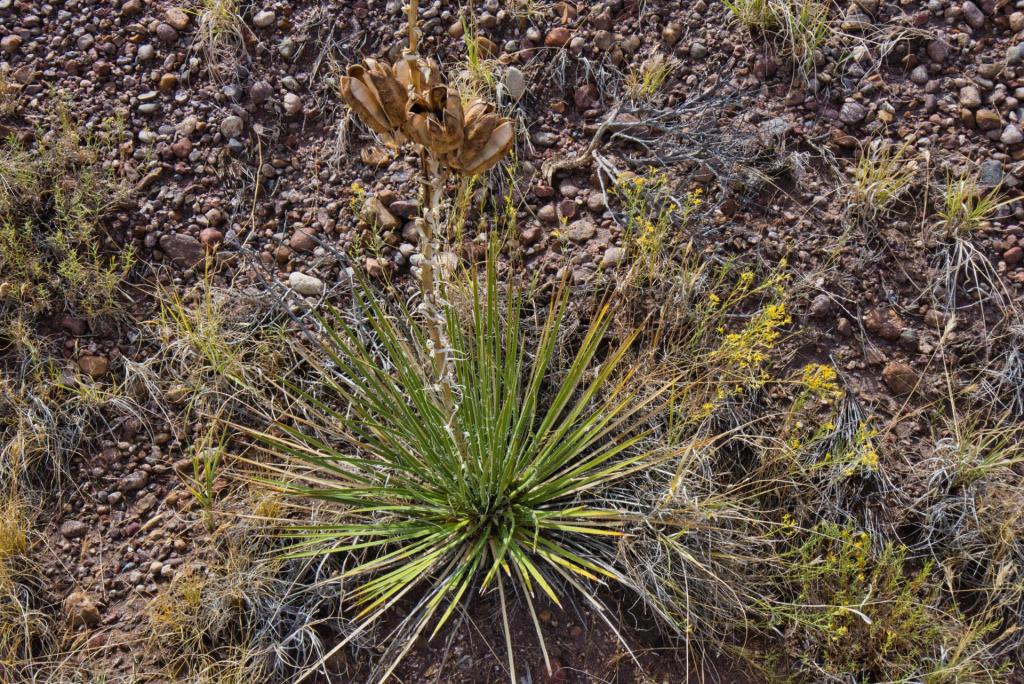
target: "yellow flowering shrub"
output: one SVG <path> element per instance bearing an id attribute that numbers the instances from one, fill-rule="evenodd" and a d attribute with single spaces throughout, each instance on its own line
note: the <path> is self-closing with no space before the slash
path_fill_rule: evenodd
<path id="1" fill-rule="evenodd" d="M 804 391 L 816 396 L 827 398 L 832 398 L 842 393 L 837 383 L 838 375 L 832 367 L 822 364 L 813 363 L 805 366 L 802 371 L 800 382 Z"/>
<path id="2" fill-rule="evenodd" d="M 702 289 L 687 308 L 691 324 L 673 347 L 673 356 L 681 356 L 700 370 L 686 386 L 688 396 L 680 403 L 688 407 L 686 417 L 680 424 L 692 425 L 708 418 L 721 408 L 725 408 L 769 383 L 772 378 L 768 370 L 772 350 L 776 348 L 786 326 L 793 322 L 786 303 L 784 260 L 778 270 L 759 279 L 753 271 L 746 270 L 736 273 L 731 264 L 726 264 L 718 271 L 707 275 L 702 284 Z"/>
<path id="3" fill-rule="evenodd" d="M 957 615 L 938 620 L 939 584 L 933 580 L 933 567 L 930 561 L 916 566 L 909 558 L 905 547 L 891 543 L 875 551 L 869 533 L 826 522 L 809 531 L 805 540 L 788 553 L 776 589 L 778 594 L 763 605 L 769 629 L 786 634 L 785 655 L 804 674 L 795 676 L 797 682 L 824 681 L 968 681 L 957 677 L 955 657 L 944 657 L 965 639 L 979 638 L 980 631 L 970 632 Z"/>
<path id="4" fill-rule="evenodd" d="M 727 365 L 739 370 L 757 369 L 765 362 L 768 353 L 775 345 L 781 334 L 781 328 L 791 323 L 792 319 L 784 302 L 770 303 L 755 314 L 747 324 L 737 332 L 726 334 L 716 354 L 718 359 Z"/>
<path id="5" fill-rule="evenodd" d="M 624 217 L 623 241 L 632 265 L 630 273 L 643 282 L 653 279 L 660 264 L 673 244 L 673 238 L 683 233 L 693 213 L 702 203 L 702 188 L 697 188 L 687 193 L 682 202 L 678 203 L 670 197 L 668 176 L 665 172 L 649 169 L 645 175 L 620 175 L 611 192 L 621 201 Z"/>

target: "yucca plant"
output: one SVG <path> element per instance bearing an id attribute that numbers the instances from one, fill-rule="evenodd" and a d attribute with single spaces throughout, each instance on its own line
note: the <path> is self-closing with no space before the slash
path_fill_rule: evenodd
<path id="1" fill-rule="evenodd" d="M 627 389 L 629 372 L 622 367 L 636 335 L 609 346 L 605 335 L 609 322 L 607 306 L 596 313 L 569 367 L 553 371 L 559 328 L 568 310 L 568 291 L 563 286 L 554 297 L 535 343 L 529 345 L 521 329 L 524 298 L 518 291 L 500 296 L 492 250 L 482 283 L 471 277 L 465 317 L 450 303 L 445 312 L 458 398 L 452 413 L 433 375 L 427 326 L 409 315 L 390 316 L 383 303 L 365 287 L 356 288 L 355 303 L 367 313 L 367 330 L 321 317 L 322 341 L 310 357 L 321 375 L 323 393 L 316 396 L 290 388 L 297 401 L 293 415 L 276 430 L 257 435 L 273 454 L 309 466 L 280 488 L 336 506 L 339 523 L 296 527 L 293 554 L 358 553 L 361 559 L 345 576 L 361 578 L 353 599 L 364 628 L 400 602 L 409 607 L 392 647 L 397 657 L 386 658 L 385 679 L 428 625 L 435 635 L 470 592 L 496 590 L 500 601 L 511 679 L 516 682 L 508 615 L 508 595 L 513 586 L 529 608 L 546 661 L 547 654 L 533 601 L 542 594 L 558 605 L 569 590 L 602 612 L 595 583 L 606 580 L 627 581 L 614 564 L 614 538 L 633 513 L 602 497 L 609 485 L 665 457 L 642 449 L 646 422 L 664 392 L 656 390 L 639 397 Z M 316 426 L 326 424 L 339 428 L 330 439 Z"/>

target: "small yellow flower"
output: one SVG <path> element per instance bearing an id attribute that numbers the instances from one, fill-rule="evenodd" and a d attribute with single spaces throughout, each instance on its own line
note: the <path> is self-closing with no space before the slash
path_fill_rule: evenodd
<path id="1" fill-rule="evenodd" d="M 820 396 L 833 395 L 841 392 L 837 383 L 837 375 L 835 370 L 829 366 L 821 364 L 808 364 L 803 368 L 802 373 L 801 382 L 807 391 Z"/>

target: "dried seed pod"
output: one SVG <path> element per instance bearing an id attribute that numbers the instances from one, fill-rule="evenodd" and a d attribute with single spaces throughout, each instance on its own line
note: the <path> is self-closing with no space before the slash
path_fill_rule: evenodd
<path id="1" fill-rule="evenodd" d="M 463 141 L 461 147 L 448 156 L 448 163 L 452 168 L 468 175 L 475 175 L 491 168 L 510 148 L 514 139 L 514 130 L 510 122 L 495 113 L 493 105 L 478 99 L 472 103 L 466 111 Z"/>
<path id="2" fill-rule="evenodd" d="M 347 69 L 348 74 L 340 78 L 340 88 L 343 99 L 365 124 L 375 131 L 382 134 L 389 133 L 391 129 L 389 121 L 384 112 L 375 88 L 364 80 L 365 70 L 362 65 L 352 65 Z"/>
<path id="3" fill-rule="evenodd" d="M 362 65 L 353 65 L 348 68 L 347 75 L 340 79 L 340 89 L 343 98 L 346 102 L 365 124 L 394 144 L 400 144 L 402 140 L 400 130 L 406 119 L 408 96 L 406 89 L 394 76 L 390 66 L 372 59 L 366 59 Z"/>
<path id="4" fill-rule="evenodd" d="M 460 98 L 457 93 L 443 86 L 434 86 L 425 97 L 419 96 L 412 98 L 405 130 L 406 134 L 414 141 L 426 147 L 439 156 L 449 153 L 459 148 L 463 140 L 464 117 Z"/>
<path id="5" fill-rule="evenodd" d="M 368 68 L 366 75 L 376 90 L 381 107 L 392 129 L 399 129 L 406 119 L 408 96 L 408 90 L 394 77 L 391 66 L 370 59 L 366 60 Z"/>
<path id="6" fill-rule="evenodd" d="M 466 154 L 460 155 L 459 170 L 463 173 L 470 176 L 482 173 L 493 167 L 511 148 L 514 141 L 514 128 L 512 122 L 506 119 L 499 119 L 500 123 L 492 129 L 482 148 L 472 156 Z"/>
<path id="7" fill-rule="evenodd" d="M 407 138 L 426 148 L 452 170 L 470 175 L 481 173 L 492 167 L 511 147 L 514 140 L 514 129 L 511 122 L 496 113 L 493 105 L 478 99 L 464 110 L 459 92 L 440 84 L 440 72 L 436 63 L 407 53 L 393 66 L 368 58 L 363 64 L 350 66 L 347 75 L 341 78 L 342 97 L 365 123 L 392 144 L 400 144 Z"/>
<path id="8" fill-rule="evenodd" d="M 412 54 L 407 54 L 402 56 L 394 66 L 394 77 L 410 92 L 421 95 L 427 93 L 433 88 L 440 85 L 440 69 L 433 60 L 424 59 Z"/>

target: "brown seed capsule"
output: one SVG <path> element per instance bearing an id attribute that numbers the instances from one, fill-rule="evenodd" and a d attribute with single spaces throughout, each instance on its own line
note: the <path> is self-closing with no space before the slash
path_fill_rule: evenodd
<path id="1" fill-rule="evenodd" d="M 509 150 L 514 139 L 514 130 L 510 122 L 495 113 L 493 105 L 478 99 L 472 103 L 466 111 L 463 142 L 459 150 L 448 156 L 448 163 L 452 168 L 468 175 L 475 175 L 492 167 Z"/>
<path id="2" fill-rule="evenodd" d="M 514 128 L 512 122 L 503 118 L 498 125 L 492 129 L 482 149 L 471 157 L 465 154 L 460 156 L 459 169 L 462 173 L 472 176 L 485 172 L 494 166 L 511 148 L 514 141 Z"/>
<path id="3" fill-rule="evenodd" d="M 426 60 L 414 55 L 403 55 L 394 66 L 394 76 L 407 90 L 416 94 L 425 94 L 432 88 L 440 84 L 440 71 L 436 63 L 432 60 Z"/>
<path id="4" fill-rule="evenodd" d="M 474 176 L 491 168 L 508 152 L 514 141 L 514 128 L 511 122 L 496 113 L 493 105 L 478 99 L 464 110 L 459 92 L 440 84 L 440 72 L 436 63 L 408 53 L 392 66 L 372 59 L 349 67 L 347 75 L 341 78 L 341 95 L 359 118 L 391 144 L 401 144 L 407 138 L 426 148 L 452 170 Z"/>
<path id="5" fill-rule="evenodd" d="M 405 122 L 408 97 L 407 90 L 394 76 L 390 66 L 372 59 L 366 59 L 362 65 L 353 65 L 348 68 L 347 75 L 340 79 L 340 89 L 343 98 L 362 121 L 392 144 L 397 145 L 403 141 L 400 129 Z"/>
<path id="6" fill-rule="evenodd" d="M 457 93 L 450 91 L 444 86 L 436 86 L 430 90 L 425 97 L 414 97 L 411 104 L 405 132 L 414 141 L 426 147 L 439 156 L 456 150 L 462 144 L 464 122 L 461 101 Z"/>
<path id="7" fill-rule="evenodd" d="M 348 68 L 348 75 L 340 78 L 340 89 L 343 98 L 346 102 L 365 124 L 378 133 L 387 133 L 391 132 L 391 126 L 380 102 L 375 89 L 363 80 L 365 69 L 360 65 L 353 65 Z"/>
<path id="8" fill-rule="evenodd" d="M 405 120 L 407 107 L 408 95 L 407 89 L 395 78 L 389 65 L 366 59 L 369 68 L 366 74 L 376 91 L 382 109 L 387 118 L 391 128 L 396 129 L 401 127 Z"/>

